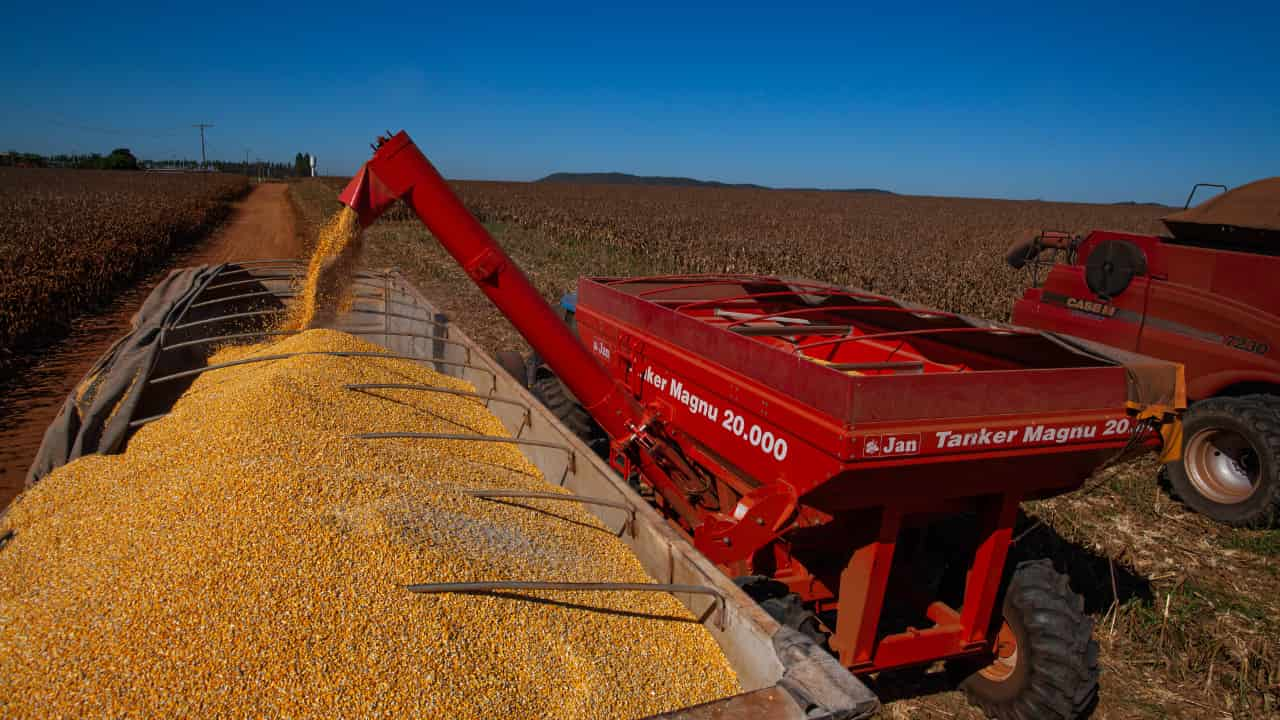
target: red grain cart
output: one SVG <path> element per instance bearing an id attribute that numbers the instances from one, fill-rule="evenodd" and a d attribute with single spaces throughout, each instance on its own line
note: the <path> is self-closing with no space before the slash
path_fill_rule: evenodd
<path id="1" fill-rule="evenodd" d="M 531 370 L 533 385 L 573 427 L 602 434 L 611 465 L 638 486 L 694 544 L 780 620 L 825 642 L 849 670 L 861 674 L 949 659 L 973 666 L 965 685 L 972 699 L 997 718 L 1073 717 L 1087 710 L 1097 695 L 1097 650 L 1081 600 L 1047 561 L 1027 562 L 1006 573 L 1006 560 L 1020 501 L 1072 491 L 1107 460 L 1140 447 L 1157 447 L 1182 401 L 1181 367 L 1027 330 L 991 324 L 824 284 L 751 275 L 580 280 L 575 336 L 468 212 L 404 133 L 380 142 L 374 156 L 340 197 L 368 223 L 402 198 L 538 352 L 540 363 Z"/>

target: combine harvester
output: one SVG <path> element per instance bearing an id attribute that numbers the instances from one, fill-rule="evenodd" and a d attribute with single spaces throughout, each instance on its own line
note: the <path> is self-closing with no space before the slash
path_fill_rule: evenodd
<path id="1" fill-rule="evenodd" d="M 579 411 L 589 414 L 607 440 L 607 462 L 685 539 L 760 602 L 775 618 L 827 645 L 842 665 L 857 675 L 948 660 L 965 674 L 964 690 L 992 718 L 1069 718 L 1084 714 L 1097 699 L 1097 649 L 1081 599 L 1047 560 L 1024 562 L 1007 572 L 1007 558 L 1020 502 L 1076 490 L 1096 468 L 1131 451 L 1161 447 L 1163 437 L 1176 437 L 1183 390 L 1180 366 L 1034 331 L 978 321 L 823 284 L 759 276 L 583 278 L 578 287 L 575 335 L 463 205 L 405 132 L 379 140 L 373 157 L 340 195 L 366 226 L 400 200 L 406 203 L 478 286 L 529 342 L 540 358 L 538 368 L 507 367 L 523 380 L 553 377 L 564 385 L 557 414 L 585 432 Z"/>
<path id="2" fill-rule="evenodd" d="M 534 348 L 540 360 L 531 366 L 492 360 L 395 272 L 360 274 L 356 303 L 332 325 L 470 383 L 511 436 L 457 439 L 514 443 L 547 479 L 565 487 L 624 540 L 662 591 L 672 592 L 711 633 L 739 679 L 743 694 L 664 715 L 675 718 L 860 718 L 874 713 L 879 703 L 859 677 L 947 660 L 972 701 L 992 717 L 1023 720 L 1080 717 L 1097 701 L 1098 651 L 1082 602 L 1048 560 L 1008 561 L 1020 502 L 1073 491 L 1100 466 L 1132 452 L 1174 446 L 1183 394 L 1180 366 L 1024 329 L 979 321 L 824 284 L 760 276 L 586 278 L 579 281 L 574 333 L 468 211 L 405 133 L 380 140 L 373 157 L 340 196 L 366 226 L 402 199 Z M 159 333 L 165 344 L 150 361 L 148 387 L 204 373 L 210 345 L 279 334 L 276 330 L 246 331 L 242 324 L 278 318 L 305 267 L 298 261 L 256 261 L 205 269 Z M 535 581 L 498 577 L 462 584 L 424 582 L 421 592 L 515 592 L 543 587 Z M 133 428 L 163 415 L 171 398 L 131 403 L 115 421 Z M 599 441 L 600 457 L 578 434 Z"/>
<path id="3" fill-rule="evenodd" d="M 1083 237 L 1064 232 L 1046 232 L 1011 246 L 1006 260 L 1015 268 L 1029 267 L 1033 285 L 1014 306 L 1013 319 L 1018 324 L 1066 334 L 1185 364 L 1190 407 L 1184 419 L 1186 433 L 1181 459 L 1165 466 L 1173 491 L 1192 508 L 1219 522 L 1265 528 L 1280 518 L 1280 289 L 1274 284 L 1280 273 L 1280 178 L 1270 178 L 1227 191 L 1194 208 L 1189 208 L 1197 184 L 1182 211 L 1164 218 L 1168 237 L 1096 230 Z"/>

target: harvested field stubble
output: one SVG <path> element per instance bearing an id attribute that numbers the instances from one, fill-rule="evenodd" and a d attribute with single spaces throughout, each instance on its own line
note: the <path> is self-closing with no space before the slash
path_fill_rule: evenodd
<path id="1" fill-rule="evenodd" d="M 93 308 L 149 270 L 180 245 L 200 238 L 227 214 L 229 201 L 247 190 L 249 181 L 243 176 L 215 174 L 153 174 L 141 172 L 0 168 L 0 285 L 0 347 L 11 351 L 16 345 L 55 334 L 75 316 Z"/>
<path id="2" fill-rule="evenodd" d="M 363 430 L 506 434 L 480 401 L 447 394 L 394 390 L 355 392 L 341 389 L 345 382 L 408 382 L 472 391 L 468 384 L 407 360 L 310 356 L 219 369 L 202 375 L 164 418 L 140 429 L 123 455 L 84 457 L 56 471 L 17 500 L 0 528 L 15 534 L 0 552 L 0 717 L 294 717 L 555 718 L 639 717 L 732 694 L 738 684 L 711 635 L 668 593 L 528 593 L 492 595 L 412 595 L 404 585 L 436 581 L 525 580 L 650 582 L 641 565 L 609 530 L 579 505 L 541 500 L 486 501 L 458 492 L 465 488 L 554 489 L 513 445 L 436 440 L 360 440 L 348 436 Z M 333 330 L 312 330 L 272 344 L 222 350 L 210 363 L 262 354 L 379 348 Z"/>

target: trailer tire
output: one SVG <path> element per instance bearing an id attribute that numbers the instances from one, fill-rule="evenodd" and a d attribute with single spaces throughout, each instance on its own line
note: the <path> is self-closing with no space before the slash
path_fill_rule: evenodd
<path id="1" fill-rule="evenodd" d="M 606 434 L 558 377 L 548 369 L 539 368 L 529 389 L 532 395 L 551 411 L 553 415 L 595 452 L 602 457 L 607 455 L 609 444 Z"/>
<path id="2" fill-rule="evenodd" d="M 1280 514 L 1280 402 L 1269 396 L 1252 396 L 1211 398 L 1193 404 L 1183 418 L 1183 458 L 1165 465 L 1172 492 L 1190 508 L 1216 521 L 1241 527 L 1267 527 L 1273 525 Z"/>
<path id="3" fill-rule="evenodd" d="M 969 673 L 960 684 L 970 703 L 982 709 L 987 717 L 999 720 L 1074 720 L 1090 713 L 1097 701 L 1099 671 L 1098 646 L 1092 635 L 1093 622 L 1083 611 L 1084 599 L 1070 589 L 1067 576 L 1056 572 L 1048 559 L 1022 562 L 1016 567 L 1005 593 L 1002 607 L 1001 644 L 996 661 L 977 669 L 972 663 L 952 666 L 952 670 Z"/>

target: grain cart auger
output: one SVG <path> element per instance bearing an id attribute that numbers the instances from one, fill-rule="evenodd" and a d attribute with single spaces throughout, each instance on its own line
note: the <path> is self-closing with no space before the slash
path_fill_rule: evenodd
<path id="1" fill-rule="evenodd" d="M 675 527 L 781 621 L 818 637 L 856 675 L 949 660 L 971 700 L 997 718 L 1070 718 L 1086 713 L 1097 697 L 1097 649 L 1081 599 L 1046 559 L 1005 566 L 1020 502 L 1076 490 L 1095 468 L 1131 450 L 1159 447 L 1182 401 L 1180 366 L 1064 341 L 1048 334 L 984 322 L 820 283 L 747 275 L 581 279 L 575 310 L 576 336 L 469 212 L 405 133 L 380 139 L 373 157 L 340 195 L 366 225 L 402 198 L 608 435 L 608 462 L 625 477 L 634 479 Z"/>

